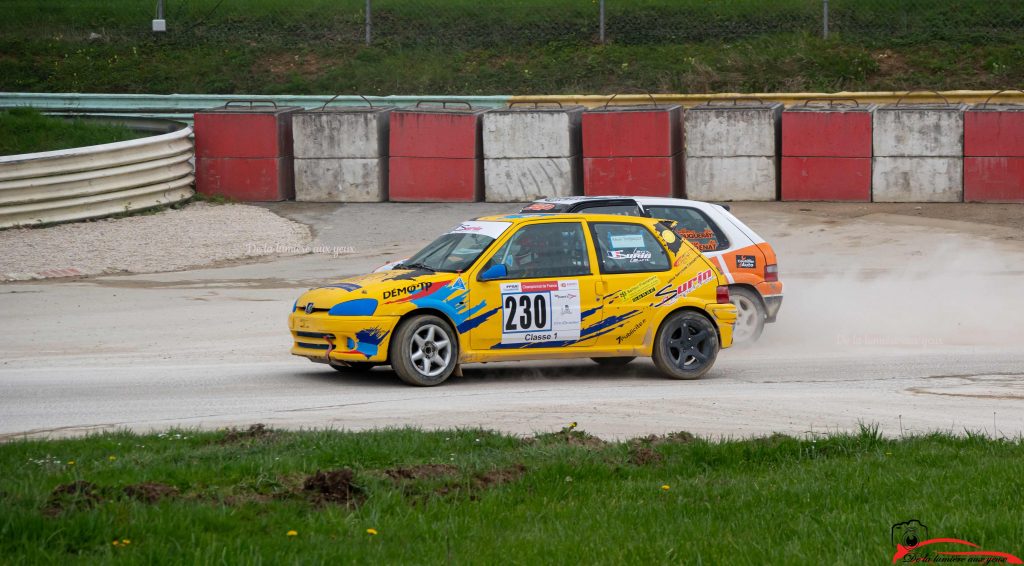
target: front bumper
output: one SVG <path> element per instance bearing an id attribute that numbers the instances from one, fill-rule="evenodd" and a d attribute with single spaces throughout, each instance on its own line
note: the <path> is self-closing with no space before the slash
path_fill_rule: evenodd
<path id="1" fill-rule="evenodd" d="M 344 362 L 386 362 L 389 342 L 398 317 L 376 317 L 332 316 L 324 312 L 305 313 L 297 310 L 289 316 L 289 326 L 293 339 L 292 354 L 321 362 L 337 361 Z"/>
<path id="2" fill-rule="evenodd" d="M 713 318 L 719 330 L 720 338 L 720 348 L 727 348 L 731 346 L 733 341 L 733 330 L 737 317 L 737 312 L 736 307 L 730 303 L 721 304 L 715 303 L 706 306 L 705 309 Z"/>
<path id="3" fill-rule="evenodd" d="M 782 295 L 776 295 L 772 296 L 764 296 L 763 299 L 765 303 L 766 311 L 766 322 L 771 323 L 776 322 L 777 315 L 782 303 L 783 297 Z"/>

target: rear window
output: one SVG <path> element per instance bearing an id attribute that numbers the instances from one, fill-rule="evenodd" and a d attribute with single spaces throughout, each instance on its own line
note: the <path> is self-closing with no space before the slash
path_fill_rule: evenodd
<path id="1" fill-rule="evenodd" d="M 644 225 L 629 223 L 594 223 L 591 224 L 602 273 L 626 273 L 667 271 L 670 267 L 670 259 L 662 245 Z"/>
<path id="2" fill-rule="evenodd" d="M 675 232 L 692 244 L 701 252 L 717 251 L 726 249 L 730 246 L 728 240 L 723 231 L 702 212 L 694 208 L 671 206 L 646 206 L 649 216 L 655 218 L 676 221 Z"/>

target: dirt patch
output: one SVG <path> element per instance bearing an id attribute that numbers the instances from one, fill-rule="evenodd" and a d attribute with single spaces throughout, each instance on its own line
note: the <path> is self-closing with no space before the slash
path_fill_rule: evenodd
<path id="1" fill-rule="evenodd" d="M 228 430 L 224 437 L 220 440 L 219 444 L 228 444 L 248 441 L 256 439 L 263 439 L 274 435 L 274 431 L 261 423 L 251 425 L 247 430 L 241 430 L 233 428 Z"/>
<path id="2" fill-rule="evenodd" d="M 633 444 L 637 444 L 655 446 L 666 444 L 688 444 L 693 442 L 697 439 L 692 433 L 685 431 L 678 431 L 663 435 L 655 435 L 653 434 L 633 440 Z"/>
<path id="3" fill-rule="evenodd" d="M 145 482 L 143 483 L 128 485 L 123 488 L 123 493 L 130 498 L 146 503 L 153 504 L 163 499 L 172 498 L 179 496 L 180 492 L 176 487 L 156 482 Z"/>
<path id="4" fill-rule="evenodd" d="M 600 448 L 608 444 L 604 441 L 581 430 L 578 430 L 573 427 L 567 427 L 556 433 L 538 435 L 537 440 L 553 443 L 562 443 L 590 448 Z"/>
<path id="5" fill-rule="evenodd" d="M 527 469 L 523 464 L 517 464 L 516 465 L 491 471 L 477 475 L 474 479 L 474 484 L 478 487 L 485 489 L 512 482 L 518 480 L 526 473 Z"/>
<path id="6" fill-rule="evenodd" d="M 340 504 L 346 504 L 358 502 L 362 497 L 362 489 L 353 483 L 355 473 L 349 468 L 337 469 L 339 470 L 319 471 L 307 477 L 303 484 L 303 492 L 312 497 L 315 502 L 322 503 L 326 502 Z"/>
<path id="7" fill-rule="evenodd" d="M 887 49 L 873 54 L 873 59 L 877 62 L 879 75 L 885 77 L 902 76 L 906 74 L 909 68 L 904 54 L 892 52 L 894 51 Z"/>
<path id="8" fill-rule="evenodd" d="M 401 467 L 389 469 L 384 471 L 387 476 L 396 481 L 408 480 L 433 479 L 448 477 L 458 474 L 459 469 L 455 466 L 447 464 L 425 464 L 406 468 Z"/>
<path id="9" fill-rule="evenodd" d="M 48 516 L 56 516 L 67 510 L 82 510 L 91 508 L 103 502 L 99 487 L 94 483 L 82 480 L 56 486 L 52 491 L 43 509 L 43 513 Z"/>
<path id="10" fill-rule="evenodd" d="M 664 458 L 661 454 L 647 447 L 642 446 L 638 446 L 630 449 L 628 461 L 635 466 L 646 466 L 660 463 Z"/>

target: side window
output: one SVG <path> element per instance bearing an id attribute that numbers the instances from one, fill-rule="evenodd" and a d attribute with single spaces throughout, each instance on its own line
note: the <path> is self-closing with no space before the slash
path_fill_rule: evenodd
<path id="1" fill-rule="evenodd" d="M 591 271 L 585 238 L 582 226 L 579 222 L 558 222 L 554 223 L 532 224 L 521 227 L 490 259 L 484 269 L 497 264 L 504 264 L 508 272 L 507 279 L 519 279 L 589 275 Z"/>
<path id="2" fill-rule="evenodd" d="M 705 252 L 723 250 L 729 248 L 729 242 L 723 231 L 703 213 L 697 209 L 686 207 L 664 206 L 650 206 L 646 208 L 651 217 L 676 221 L 675 231 L 700 251 Z"/>
<path id="3" fill-rule="evenodd" d="M 628 223 L 593 223 L 592 228 L 602 273 L 623 273 L 665 271 L 670 268 L 669 256 L 658 240 L 644 225 Z"/>
<path id="4" fill-rule="evenodd" d="M 640 211 L 637 205 L 630 205 L 621 204 L 617 205 L 607 205 L 587 206 L 578 210 L 577 212 L 593 214 L 605 214 L 629 216 L 643 216 Z"/>

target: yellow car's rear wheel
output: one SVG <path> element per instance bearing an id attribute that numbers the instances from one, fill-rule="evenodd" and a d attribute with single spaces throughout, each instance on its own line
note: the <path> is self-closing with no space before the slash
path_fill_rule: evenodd
<path id="1" fill-rule="evenodd" d="M 458 362 L 458 336 L 446 321 L 434 315 L 417 315 L 402 322 L 391 341 L 389 356 L 392 367 L 401 379 L 407 383 L 419 386 L 431 386 L 440 384 L 450 376 Z"/>
<path id="2" fill-rule="evenodd" d="M 708 372 L 714 364 L 719 348 L 717 329 L 707 317 L 695 311 L 683 310 L 671 314 L 663 321 L 656 337 L 653 354 L 653 360 L 658 369 L 670 377 L 677 379 L 698 379 Z"/>

